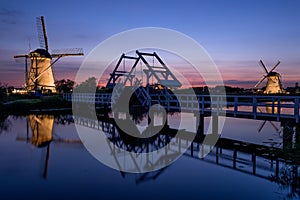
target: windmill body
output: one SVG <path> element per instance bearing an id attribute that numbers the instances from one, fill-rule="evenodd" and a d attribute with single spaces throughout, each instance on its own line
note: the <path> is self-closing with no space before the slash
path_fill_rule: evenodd
<path id="1" fill-rule="evenodd" d="M 51 67 L 49 67 L 51 64 L 51 60 L 52 60 L 51 56 L 46 50 L 42 49 L 37 49 L 29 54 L 30 62 L 30 68 L 27 81 L 26 82 L 26 87 L 29 92 L 32 91 L 38 90 L 49 93 L 56 93 L 56 89 L 55 88 L 53 72 Z"/>
<path id="2" fill-rule="evenodd" d="M 267 83 L 264 91 L 262 92 L 265 94 L 273 94 L 284 93 L 285 91 L 282 86 L 280 78 L 280 74 L 276 72 L 274 72 L 275 68 L 280 64 L 280 61 L 278 61 L 276 65 L 269 71 L 268 71 L 266 67 L 262 61 L 263 60 L 260 60 L 260 64 L 266 73 L 262 79 L 255 85 L 255 88 L 258 88 L 262 83 L 265 79 L 267 79 Z"/>
<path id="3" fill-rule="evenodd" d="M 270 94 L 283 93 L 283 91 L 280 80 L 280 74 L 276 72 L 271 72 L 267 77 L 268 81 L 267 82 L 266 89 L 264 90 L 264 94 Z"/>

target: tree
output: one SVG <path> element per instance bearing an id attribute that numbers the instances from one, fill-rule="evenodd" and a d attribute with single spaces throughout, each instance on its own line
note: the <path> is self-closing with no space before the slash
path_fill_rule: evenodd
<path id="1" fill-rule="evenodd" d="M 97 82 L 95 77 L 91 77 L 89 78 L 85 81 L 75 87 L 74 90 L 76 90 L 76 92 L 87 93 L 94 93 L 96 92 L 96 88 Z"/>
<path id="2" fill-rule="evenodd" d="M 61 80 L 59 80 L 55 81 L 55 83 L 56 89 L 59 94 L 64 93 L 72 92 L 73 88 L 75 84 L 75 82 L 71 80 L 67 79 L 68 80 L 63 79 Z"/>
<path id="3" fill-rule="evenodd" d="M 0 81 L 0 102 L 3 102 L 7 95 L 7 84 L 2 84 Z"/>

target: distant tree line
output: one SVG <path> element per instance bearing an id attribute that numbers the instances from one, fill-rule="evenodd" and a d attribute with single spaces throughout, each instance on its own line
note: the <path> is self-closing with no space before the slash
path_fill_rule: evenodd
<path id="1" fill-rule="evenodd" d="M 8 86 L 8 84 L 4 84 L 0 82 L 0 102 L 2 102 L 6 100 L 8 92 L 9 93 L 11 93 L 14 88 L 13 86 Z"/>
<path id="2" fill-rule="evenodd" d="M 83 82 L 77 85 L 76 84 L 74 81 L 68 79 L 64 79 L 55 81 L 55 85 L 56 87 L 57 93 L 61 94 L 64 93 L 68 93 L 73 92 L 74 89 L 76 92 L 87 93 L 95 92 L 95 91 L 97 88 L 97 80 L 95 77 L 91 77 L 89 78 Z"/>
<path id="3" fill-rule="evenodd" d="M 75 84 L 75 82 L 69 79 L 65 80 L 67 79 L 64 79 L 60 80 L 56 80 L 55 83 L 56 89 L 59 94 L 72 92 L 73 88 Z"/>

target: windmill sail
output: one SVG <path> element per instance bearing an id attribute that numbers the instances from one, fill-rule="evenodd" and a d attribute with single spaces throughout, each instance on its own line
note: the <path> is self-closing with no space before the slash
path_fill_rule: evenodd
<path id="1" fill-rule="evenodd" d="M 37 26 L 38 35 L 40 46 L 40 47 L 48 51 L 48 40 L 47 36 L 45 23 L 44 16 L 39 16 L 41 17 L 37 17 L 37 24 L 36 22 Z"/>

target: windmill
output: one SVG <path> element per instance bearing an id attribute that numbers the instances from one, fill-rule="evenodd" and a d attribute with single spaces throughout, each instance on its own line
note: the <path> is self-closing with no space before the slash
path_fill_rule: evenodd
<path id="1" fill-rule="evenodd" d="M 284 93 L 284 88 L 283 90 L 280 78 L 281 76 L 279 73 L 275 72 L 274 71 L 276 67 L 280 64 L 280 61 L 278 61 L 276 65 L 269 71 L 267 69 L 265 65 L 261 59 L 259 63 L 266 73 L 262 79 L 255 85 L 255 88 L 258 88 L 265 79 L 267 78 L 267 84 L 264 91 L 262 92 L 265 94 L 269 94 Z"/>
<path id="2" fill-rule="evenodd" d="M 39 38 L 40 48 L 39 48 L 24 55 L 15 55 L 14 58 L 25 58 L 25 87 L 28 92 L 33 92 L 52 93 L 56 93 L 56 92 L 52 67 L 59 59 L 65 56 L 84 56 L 82 48 L 78 48 L 59 50 L 53 50 L 51 55 L 49 52 L 48 41 L 45 22 L 43 15 L 39 17 L 37 17 L 37 26 L 38 34 Z M 30 68 L 28 72 L 28 58 L 30 61 Z"/>

